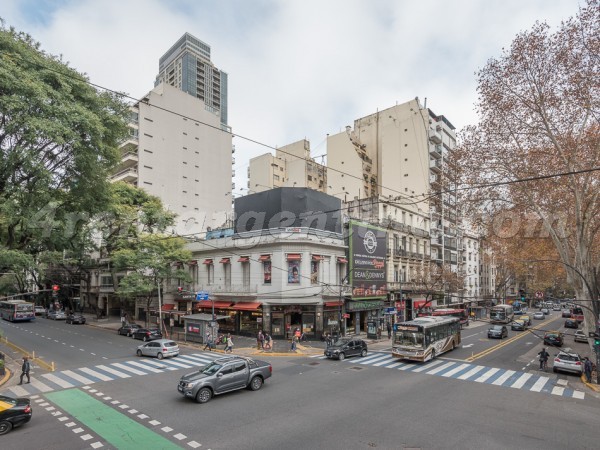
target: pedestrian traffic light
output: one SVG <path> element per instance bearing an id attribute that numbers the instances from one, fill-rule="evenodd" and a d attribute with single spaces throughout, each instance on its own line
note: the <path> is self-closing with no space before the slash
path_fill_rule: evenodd
<path id="1" fill-rule="evenodd" d="M 55 292 L 59 291 L 60 290 L 60 286 L 58 285 L 52 285 L 52 291 Z"/>

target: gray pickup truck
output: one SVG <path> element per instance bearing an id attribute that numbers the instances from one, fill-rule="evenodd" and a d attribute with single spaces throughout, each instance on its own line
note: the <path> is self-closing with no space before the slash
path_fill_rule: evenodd
<path id="1" fill-rule="evenodd" d="M 272 376 L 272 365 L 266 362 L 238 356 L 232 356 L 218 359 L 192 373 L 182 376 L 177 387 L 178 392 L 189 398 L 193 398 L 199 403 L 207 403 L 213 396 L 244 388 L 248 388 L 252 390 L 259 390 L 266 379 Z"/>

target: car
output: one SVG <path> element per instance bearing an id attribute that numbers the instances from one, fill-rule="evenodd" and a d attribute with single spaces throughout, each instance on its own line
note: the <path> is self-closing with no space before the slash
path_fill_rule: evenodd
<path id="1" fill-rule="evenodd" d="M 526 330 L 527 326 L 525 322 L 521 320 L 516 320 L 511 323 L 511 330 L 518 331 L 522 331 Z"/>
<path id="2" fill-rule="evenodd" d="M 583 330 L 579 330 L 579 329 L 575 332 L 574 336 L 574 340 L 575 342 L 579 342 L 588 343 L 588 338 Z"/>
<path id="3" fill-rule="evenodd" d="M 341 361 L 347 357 L 356 356 L 364 357 L 367 356 L 368 350 L 367 343 L 361 339 L 349 338 L 341 338 L 325 349 L 324 354 L 328 359 L 337 359 Z"/>
<path id="4" fill-rule="evenodd" d="M 142 327 L 139 325 L 134 323 L 131 323 L 124 325 L 117 330 L 118 335 L 124 335 L 128 337 L 131 337 L 133 332 Z"/>
<path id="5" fill-rule="evenodd" d="M 550 313 L 549 309 L 547 308 L 542 308 L 541 311 L 544 315 L 549 315 Z"/>
<path id="6" fill-rule="evenodd" d="M 233 356 L 215 360 L 196 371 L 182 376 L 177 386 L 178 392 L 185 397 L 194 399 L 199 403 L 206 403 L 215 395 L 221 394 L 245 388 L 255 391 L 259 390 L 267 379 L 272 376 L 272 365 L 266 362 L 244 357 Z"/>
<path id="7" fill-rule="evenodd" d="M 523 314 L 523 311 L 521 310 L 514 310 L 514 312 L 513 312 L 515 316 L 519 316 Z"/>
<path id="8" fill-rule="evenodd" d="M 523 315 L 518 319 L 523 321 L 527 327 L 531 326 L 531 317 L 528 315 Z"/>
<path id="9" fill-rule="evenodd" d="M 536 320 L 542 320 L 546 317 L 545 316 L 543 312 L 535 312 L 533 316 L 533 319 Z"/>
<path id="10" fill-rule="evenodd" d="M 144 341 L 144 342 L 152 340 L 160 339 L 162 338 L 162 334 L 160 330 L 156 328 L 149 329 L 147 328 L 137 328 L 131 333 L 132 338 L 136 339 L 140 339 Z"/>
<path id="11" fill-rule="evenodd" d="M 47 312 L 46 318 L 54 320 L 66 320 L 66 315 L 64 311 L 60 310 L 51 310 Z"/>
<path id="12" fill-rule="evenodd" d="M 570 309 L 563 309 L 561 313 L 562 314 L 562 318 L 569 318 L 571 317 L 571 313 Z"/>
<path id="13" fill-rule="evenodd" d="M 561 311 L 561 305 L 559 304 L 555 304 L 552 308 L 553 311 Z"/>
<path id="14" fill-rule="evenodd" d="M 69 314 L 66 319 L 66 323 L 69 324 L 85 324 L 86 322 L 86 318 L 82 314 L 76 313 L 72 313 L 74 314 Z"/>
<path id="15" fill-rule="evenodd" d="M 550 331 L 552 332 L 547 332 L 544 334 L 544 338 L 543 340 L 546 345 L 557 347 L 561 347 L 562 346 L 564 341 L 564 334 L 558 331 Z"/>
<path id="16" fill-rule="evenodd" d="M 505 337 L 508 337 L 508 331 L 506 326 L 502 325 L 492 325 L 488 330 L 488 338 L 499 338 L 501 339 Z"/>
<path id="17" fill-rule="evenodd" d="M 157 339 L 159 340 L 154 340 L 139 346 L 138 347 L 136 352 L 137 356 L 150 356 L 155 357 L 159 359 L 163 359 L 165 357 L 173 357 L 179 355 L 179 348 L 177 343 L 171 340 L 167 339 Z"/>
<path id="18" fill-rule="evenodd" d="M 569 348 L 564 348 L 566 349 L 560 351 L 555 357 L 553 363 L 553 372 L 563 371 L 572 372 L 581 375 L 584 369 L 584 362 L 580 356 Z"/>
<path id="19" fill-rule="evenodd" d="M 567 328 L 577 329 L 579 328 L 578 321 L 574 319 L 567 319 L 565 322 L 564 327 Z"/>
<path id="20" fill-rule="evenodd" d="M 42 306 L 36 305 L 34 308 L 35 315 L 42 315 L 42 316 L 46 314 L 46 309 Z"/>
<path id="21" fill-rule="evenodd" d="M 0 395 L 0 435 L 4 435 L 14 428 L 30 421 L 32 414 L 31 402 L 29 398 L 14 398 Z"/>

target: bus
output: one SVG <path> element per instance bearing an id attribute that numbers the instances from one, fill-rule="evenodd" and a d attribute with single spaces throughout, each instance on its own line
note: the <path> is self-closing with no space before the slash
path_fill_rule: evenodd
<path id="1" fill-rule="evenodd" d="M 573 306 L 571 309 L 571 318 L 575 319 L 579 323 L 583 322 L 584 321 L 584 317 L 583 310 L 580 306 Z"/>
<path id="2" fill-rule="evenodd" d="M 514 311 L 512 305 L 504 304 L 498 305 L 492 307 L 490 311 L 490 323 L 503 323 L 507 324 L 511 322 L 514 318 Z"/>
<path id="3" fill-rule="evenodd" d="M 437 356 L 459 346 L 461 342 L 461 331 L 460 320 L 455 317 L 419 317 L 411 321 L 403 322 L 394 324 L 394 331 L 392 351 L 392 356 L 401 359 L 423 362 L 431 360 Z"/>
<path id="4" fill-rule="evenodd" d="M 469 318 L 468 311 L 465 309 L 441 308 L 438 309 L 435 309 L 430 312 L 419 313 L 419 317 L 426 317 L 430 316 L 437 317 L 455 317 L 459 318 L 461 326 L 469 326 Z"/>
<path id="5" fill-rule="evenodd" d="M 13 322 L 20 321 L 30 321 L 35 319 L 34 307 L 34 303 L 29 302 L 22 300 L 5 300 L 0 302 L 0 318 Z"/>

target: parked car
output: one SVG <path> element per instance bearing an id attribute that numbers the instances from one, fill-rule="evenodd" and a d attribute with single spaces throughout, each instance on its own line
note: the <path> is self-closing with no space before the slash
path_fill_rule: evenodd
<path id="1" fill-rule="evenodd" d="M 47 312 L 46 318 L 54 320 L 66 320 L 66 315 L 64 311 L 60 310 L 51 310 Z"/>
<path id="2" fill-rule="evenodd" d="M 272 374 L 272 365 L 266 362 L 238 356 L 218 359 L 192 373 L 182 376 L 177 387 L 178 392 L 188 398 L 193 398 L 199 403 L 206 403 L 215 395 L 246 388 L 256 391 L 260 389 L 264 383 Z"/>
<path id="3" fill-rule="evenodd" d="M 583 330 L 579 330 L 579 329 L 575 332 L 574 336 L 574 340 L 575 342 L 579 342 L 588 343 L 588 338 L 585 334 Z"/>
<path id="4" fill-rule="evenodd" d="M 143 328 L 138 328 L 131 332 L 133 333 L 130 335 L 135 339 L 140 339 L 144 341 L 144 342 L 152 340 L 160 339 L 162 338 L 162 334 L 160 330 L 155 328 L 151 329 Z"/>
<path id="5" fill-rule="evenodd" d="M 552 331 L 554 332 L 546 332 L 544 336 L 544 344 L 551 346 L 557 347 L 561 347 L 563 345 L 564 341 L 564 337 L 562 333 L 557 331 Z"/>
<path id="6" fill-rule="evenodd" d="M 574 319 L 567 319 L 565 322 L 564 327 L 567 328 L 578 329 L 578 321 Z"/>
<path id="7" fill-rule="evenodd" d="M 511 330 L 518 331 L 522 331 L 526 330 L 527 326 L 525 322 L 521 320 L 516 320 L 511 323 Z"/>
<path id="8" fill-rule="evenodd" d="M 139 325 L 134 323 L 130 323 L 121 327 L 116 332 L 120 335 L 124 335 L 128 337 L 131 337 L 133 332 L 142 327 Z"/>
<path id="9" fill-rule="evenodd" d="M 32 416 L 32 410 L 30 400 L 29 398 L 14 398 L 0 395 L 0 435 L 3 435 L 7 433 L 13 428 L 29 422 Z"/>
<path id="10" fill-rule="evenodd" d="M 545 316 L 543 312 L 535 312 L 533 316 L 533 319 L 536 320 L 542 320 L 546 317 Z"/>
<path id="11" fill-rule="evenodd" d="M 561 314 L 563 318 L 569 318 L 571 317 L 571 313 L 570 309 L 563 309 Z"/>
<path id="12" fill-rule="evenodd" d="M 325 349 L 324 354 L 327 358 L 331 359 L 333 358 L 342 361 L 347 357 L 356 356 L 366 357 L 368 350 L 367 343 L 360 339 L 348 338 L 342 338 L 337 341 Z"/>
<path id="13" fill-rule="evenodd" d="M 566 349 L 560 351 L 555 357 L 553 363 L 553 372 L 564 371 L 573 372 L 580 375 L 583 373 L 584 364 L 582 358 L 578 354 L 574 352 L 569 348 L 564 348 Z"/>
<path id="14" fill-rule="evenodd" d="M 86 322 L 86 318 L 82 314 L 76 313 L 72 313 L 74 314 L 69 314 L 66 319 L 66 323 L 71 324 L 85 324 Z"/>
<path id="15" fill-rule="evenodd" d="M 155 357 L 159 359 L 163 359 L 165 357 L 173 357 L 179 355 L 179 348 L 177 343 L 171 340 L 167 339 L 158 339 L 139 346 L 138 347 L 136 352 L 137 356 L 150 356 Z"/>
<path id="16" fill-rule="evenodd" d="M 34 308 L 35 315 L 42 315 L 42 316 L 46 314 L 46 309 L 42 306 L 36 305 Z"/>
<path id="17" fill-rule="evenodd" d="M 531 317 L 528 315 L 523 315 L 518 319 L 523 321 L 527 327 L 531 326 Z"/>
<path id="18" fill-rule="evenodd" d="M 549 309 L 547 308 L 542 308 L 541 311 L 544 315 L 549 315 L 550 313 Z"/>
<path id="19" fill-rule="evenodd" d="M 508 337 L 508 331 L 506 326 L 502 325 L 492 325 L 488 330 L 488 338 L 499 338 L 501 339 L 505 337 Z"/>

